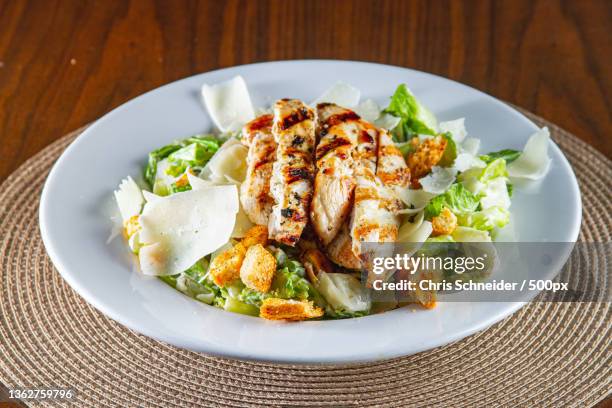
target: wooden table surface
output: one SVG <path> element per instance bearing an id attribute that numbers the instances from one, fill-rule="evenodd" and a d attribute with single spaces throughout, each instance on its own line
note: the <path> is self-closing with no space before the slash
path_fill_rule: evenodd
<path id="1" fill-rule="evenodd" d="M 194 74 L 222 67 L 268 60 L 311 58 L 331 58 L 373 61 L 423 70 L 457 80 L 532 111 L 568 130 L 612 157 L 610 99 L 612 92 L 612 1 L 608 0 L 408 1 L 188 1 L 36 1 L 0 0 L 0 181 L 7 177 L 18 165 L 59 137 L 91 121 L 133 97 L 166 83 Z"/>
<path id="2" fill-rule="evenodd" d="M 218 68 L 267 60 L 326 58 L 372 61 L 414 68 L 454 79 L 532 111 L 570 131 L 612 157 L 610 99 L 612 92 L 612 1 L 606 0 L 409 1 L 316 1 L 114 1 L 0 0 L 0 182 L 24 161 L 64 134 L 94 120 L 118 105 L 146 91 L 186 76 Z"/>

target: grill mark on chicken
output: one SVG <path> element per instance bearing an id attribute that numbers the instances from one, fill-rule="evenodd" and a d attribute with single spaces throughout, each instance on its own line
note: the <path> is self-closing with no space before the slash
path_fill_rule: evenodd
<path id="1" fill-rule="evenodd" d="M 321 129 L 322 136 L 326 134 L 328 129 L 341 123 L 360 120 L 360 116 L 354 112 L 349 110 L 344 110 L 346 111 L 340 113 L 329 116 L 326 120 L 322 122 L 321 126 L 322 130 Z M 335 105 L 333 104 L 320 104 L 316 106 L 319 110 L 332 107 Z"/>
<path id="2" fill-rule="evenodd" d="M 283 99 L 277 101 L 274 106 L 274 115 L 272 132 L 278 145 L 272 172 L 271 191 L 274 201 L 269 223 L 269 237 L 279 242 L 292 246 L 298 241 L 308 220 L 307 213 L 312 195 L 314 169 L 313 156 L 315 141 L 315 112 L 298 100 Z"/>
<path id="3" fill-rule="evenodd" d="M 318 161 L 322 159 L 326 155 L 332 151 L 342 146 L 352 145 L 351 140 L 343 137 L 335 137 L 327 143 L 320 143 L 316 150 L 316 160 Z M 340 158 L 347 158 L 347 155 L 343 153 L 339 153 L 343 156 Z"/>
<path id="4" fill-rule="evenodd" d="M 273 162 L 275 157 L 276 145 L 271 130 L 273 115 L 261 115 L 245 125 L 242 132 L 242 143 L 250 148 L 247 157 L 247 171 L 245 180 L 240 187 L 240 200 L 242 207 L 250 220 L 254 223 L 260 225 L 267 225 L 272 208 L 273 202 L 270 192 L 270 180 L 272 173 Z"/>
<path id="5" fill-rule="evenodd" d="M 286 130 L 306 120 L 312 120 L 314 117 L 312 111 L 305 107 L 296 110 L 290 114 L 282 118 L 279 124 L 280 130 Z M 284 100 L 281 102 L 290 102 L 290 100 Z"/>
<path id="6" fill-rule="evenodd" d="M 394 188 L 398 187 L 403 188 L 408 187 L 410 180 L 410 171 L 402 154 L 386 131 L 382 130 L 379 133 L 379 137 L 377 157 L 377 175 L 384 185 Z"/>
<path id="7" fill-rule="evenodd" d="M 288 184 L 291 184 L 303 180 L 312 180 L 311 174 L 309 169 L 303 167 L 301 168 L 289 168 L 285 169 L 285 179 Z"/>
<path id="8" fill-rule="evenodd" d="M 267 128 L 272 126 L 273 115 L 269 114 L 264 114 L 254 119 L 246 125 L 248 128 L 248 134 L 254 134 L 254 132 Z"/>
<path id="9" fill-rule="evenodd" d="M 329 244 L 339 232 L 350 211 L 355 183 L 355 179 L 353 174 L 354 154 L 357 143 L 358 134 L 367 127 L 366 122 L 362 121 L 356 113 L 331 103 L 317 104 L 317 116 L 319 120 L 318 133 L 319 141 L 315 153 L 317 168 L 314 184 L 314 193 L 310 212 L 313 228 L 323 245 Z"/>

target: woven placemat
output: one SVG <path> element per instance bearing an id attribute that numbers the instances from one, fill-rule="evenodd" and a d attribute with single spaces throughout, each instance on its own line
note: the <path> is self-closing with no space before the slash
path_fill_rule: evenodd
<path id="1" fill-rule="evenodd" d="M 463 407 L 492 406 L 590 406 L 611 393 L 611 311 L 609 302 L 569 303 L 533 302 L 489 329 L 452 344 L 415 355 L 376 363 L 347 366 L 306 366 L 278 365 L 217 358 L 176 348 L 134 333 L 104 316 L 79 297 L 62 279 L 45 253 L 38 227 L 38 206 L 42 185 L 53 163 L 79 132 L 75 132 L 59 140 L 28 161 L 3 183 L 0 189 L 0 380 L 9 387 L 70 387 L 77 392 L 72 401 L 28 401 L 31 405 L 118 406 L 176 407 L 181 406 L 441 406 Z M 584 209 L 580 241 L 610 242 L 612 162 L 583 142 L 540 118 L 529 115 L 537 124 L 549 126 L 553 137 L 573 165 L 582 191 Z"/>

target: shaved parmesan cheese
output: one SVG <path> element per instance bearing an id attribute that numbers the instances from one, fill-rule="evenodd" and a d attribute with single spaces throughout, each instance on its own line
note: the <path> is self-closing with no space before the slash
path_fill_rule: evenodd
<path id="1" fill-rule="evenodd" d="M 208 180 L 203 180 L 203 179 L 192 174 L 188 172 L 187 171 L 187 176 L 189 183 L 193 190 L 199 190 L 207 188 L 209 188 L 215 185 L 214 183 Z"/>
<path id="2" fill-rule="evenodd" d="M 477 157 L 470 153 L 462 152 L 457 155 L 453 164 L 453 168 L 461 172 L 465 171 L 472 168 L 482 168 L 486 167 L 486 163 L 485 163 Z"/>
<path id="3" fill-rule="evenodd" d="M 371 99 L 366 99 L 368 100 L 363 101 L 356 106 L 354 110 L 361 118 L 369 122 L 373 122 L 379 117 L 381 113 L 381 109 L 375 101 Z"/>
<path id="4" fill-rule="evenodd" d="M 471 154 L 475 156 L 478 152 L 480 147 L 480 139 L 469 137 L 465 139 L 461 145 L 461 149 L 463 152 Z"/>
<path id="5" fill-rule="evenodd" d="M 545 176 L 549 169 L 551 164 L 551 160 L 548 154 L 548 148 L 550 137 L 548 128 L 544 127 L 532 135 L 528 141 L 521 155 L 513 162 L 507 166 L 507 170 L 510 177 L 536 180 Z"/>
<path id="6" fill-rule="evenodd" d="M 312 106 L 315 106 L 319 103 L 333 103 L 346 108 L 353 108 L 358 105 L 360 97 L 360 90 L 342 81 L 338 81 L 333 86 L 326 90 L 323 94 L 313 101 Z"/>
<path id="7" fill-rule="evenodd" d="M 398 242 L 400 250 L 404 253 L 410 255 L 414 254 L 423 244 L 431 234 L 433 230 L 432 225 L 430 221 L 423 221 L 421 214 L 413 224 L 418 226 L 414 227 L 409 224 L 404 224 L 400 229 L 397 242 Z"/>
<path id="8" fill-rule="evenodd" d="M 254 111 L 246 83 L 241 76 L 237 76 L 227 81 L 212 85 L 204 84 L 202 87 L 201 92 L 204 104 L 216 127 L 223 132 L 236 131 L 255 117 Z"/>
<path id="9" fill-rule="evenodd" d="M 434 166 L 431 173 L 419 180 L 420 183 L 424 191 L 436 194 L 442 194 L 452 185 L 455 179 L 458 170 L 451 168 L 445 168 L 437 166 Z"/>
<path id="10" fill-rule="evenodd" d="M 156 200 L 162 198 L 161 196 L 157 195 L 146 190 L 142 190 L 142 193 L 144 198 L 146 202 L 151 202 Z"/>
<path id="11" fill-rule="evenodd" d="M 420 211 L 414 218 L 413 222 L 407 222 L 401 225 L 400 229 L 399 229 L 397 241 L 400 242 L 410 242 L 415 233 L 421 226 L 424 221 L 424 212 Z"/>
<path id="12" fill-rule="evenodd" d="M 121 182 L 118 189 L 114 193 L 114 194 L 123 222 L 127 221 L 132 217 L 139 214 L 144 204 L 144 199 L 141 190 L 132 178 L 129 176 Z"/>
<path id="13" fill-rule="evenodd" d="M 223 144 L 221 148 L 217 151 L 206 165 L 202 171 L 201 177 L 217 184 L 225 184 L 230 179 L 242 183 L 246 176 L 246 159 L 248 152 L 248 148 L 240 143 L 237 139 L 233 138 Z"/>
<path id="14" fill-rule="evenodd" d="M 460 118 L 458 119 L 439 123 L 439 128 L 441 133 L 449 132 L 455 143 L 459 144 L 463 142 L 467 135 L 467 132 L 465 127 L 464 118 Z"/>
<path id="15" fill-rule="evenodd" d="M 400 122 L 402 118 L 387 113 L 383 113 L 381 116 L 374 121 L 375 126 L 389 130 L 391 130 L 395 128 Z"/>
<path id="16" fill-rule="evenodd" d="M 146 204 L 140 217 L 141 229 L 139 239 L 142 244 L 139 255 L 141 269 L 144 274 L 157 276 L 177 274 L 187 269 L 204 256 L 210 254 L 228 241 L 234 228 L 236 215 L 239 209 L 238 192 L 236 186 L 215 186 L 207 188 L 196 189 L 156 199 Z"/>
<path id="17" fill-rule="evenodd" d="M 240 208 L 236 215 L 236 219 L 233 231 L 232 230 L 231 237 L 234 238 L 243 238 L 248 230 L 254 225 L 250 220 L 244 211 L 240 203 Z M 192 189 L 197 190 L 210 187 L 216 185 L 212 181 L 204 180 L 198 177 L 188 173 L 187 176 Z M 238 191 L 240 191 L 239 187 L 240 183 L 236 182 L 230 182 L 230 184 L 234 184 L 238 186 Z M 226 182 L 221 184 L 227 184 Z"/>
<path id="18" fill-rule="evenodd" d="M 246 234 L 247 231 L 255 225 L 250 220 L 243 208 L 240 204 L 240 209 L 236 215 L 236 219 L 234 228 L 231 234 L 231 238 L 243 238 Z"/>
<path id="19" fill-rule="evenodd" d="M 321 270 L 317 277 L 317 289 L 329 304 L 336 310 L 340 310 L 348 312 L 355 312 L 369 310 L 371 303 L 368 290 L 362 286 L 359 280 L 351 275 L 343 273 L 327 273 Z"/>
<path id="20" fill-rule="evenodd" d="M 429 202 L 436 194 L 425 191 L 422 189 L 417 190 L 408 188 L 401 189 L 395 189 L 394 191 L 399 199 L 408 207 L 397 212 L 403 214 L 415 214 L 421 211 Z"/>

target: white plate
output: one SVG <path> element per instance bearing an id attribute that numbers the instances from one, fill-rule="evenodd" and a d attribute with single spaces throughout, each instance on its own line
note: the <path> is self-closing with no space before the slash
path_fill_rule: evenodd
<path id="1" fill-rule="evenodd" d="M 52 169 L 43 191 L 40 210 L 40 225 L 45 246 L 54 264 L 68 283 L 91 304 L 111 318 L 138 332 L 176 346 L 217 355 L 282 362 L 350 362 L 374 360 L 406 355 L 429 349 L 463 338 L 500 320 L 518 309 L 523 303 L 446 303 L 430 311 L 416 309 L 413 313 L 405 308 L 357 319 L 293 323 L 280 323 L 226 312 L 188 298 L 157 279 L 143 276 L 134 271 L 129 253 L 121 239 L 106 243 L 112 225 L 107 218 L 112 192 L 126 175 L 139 176 L 146 161 L 148 152 L 173 140 L 210 130 L 212 125 L 199 100 L 199 89 L 203 83 L 216 83 L 240 74 L 247 80 L 255 106 L 267 105 L 276 98 L 295 97 L 310 101 L 338 79 L 362 89 L 362 98 L 373 98 L 384 106 L 398 84 L 404 82 L 442 121 L 465 116 L 469 134 L 482 138 L 481 152 L 509 148 L 521 149 L 536 126 L 521 114 L 496 99 L 464 85 L 432 75 L 403 68 L 361 62 L 312 60 L 274 62 L 234 67 L 194 76 L 159 88 L 130 101 L 101 118 L 72 143 Z M 516 191 L 511 208 L 520 240 L 528 242 L 571 242 L 577 239 L 581 216 L 580 195 L 575 177 L 567 161 L 555 145 L 550 148 L 552 166 L 547 177 L 536 192 Z M 550 267 L 559 268 L 564 258 Z"/>

